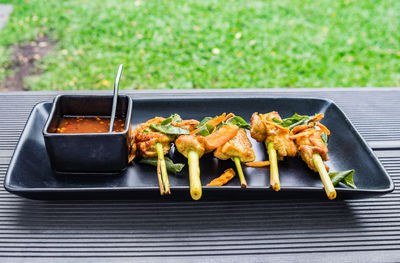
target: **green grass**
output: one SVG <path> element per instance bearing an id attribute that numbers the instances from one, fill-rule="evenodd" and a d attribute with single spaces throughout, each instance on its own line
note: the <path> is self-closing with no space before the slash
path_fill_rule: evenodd
<path id="1" fill-rule="evenodd" d="M 33 90 L 110 89 L 119 63 L 126 64 L 120 86 L 125 89 L 208 88 L 321 87 L 400 86 L 400 1 L 343 0 L 339 1 L 312 0 L 308 1 L 259 1 L 239 0 L 235 1 L 189 0 L 172 1 L 152 0 L 133 1 L 113 0 L 85 0 L 57 1 L 28 0 L 12 2 L 15 8 L 8 24 L 0 33 L 0 79 L 10 73 L 6 69 L 10 62 L 10 45 L 32 40 L 39 35 L 45 35 L 58 43 L 55 50 L 38 64 L 44 74 L 26 79 L 26 87 Z"/>

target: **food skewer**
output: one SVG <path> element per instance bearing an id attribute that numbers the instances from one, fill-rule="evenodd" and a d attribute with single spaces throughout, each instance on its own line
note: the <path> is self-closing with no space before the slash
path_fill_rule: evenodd
<path id="1" fill-rule="evenodd" d="M 173 141 L 174 137 L 160 132 L 151 130 L 150 126 L 154 124 L 161 124 L 164 118 L 160 117 L 156 117 L 143 123 L 137 126 L 135 130 L 134 129 L 135 140 L 137 147 L 138 154 L 144 158 L 149 157 L 158 157 L 157 166 L 157 176 L 159 184 L 160 190 L 160 195 L 170 194 L 170 187 L 169 183 L 168 176 L 166 169 L 162 169 L 165 165 L 164 155 L 168 153 L 171 148 L 171 144 Z"/>
<path id="2" fill-rule="evenodd" d="M 280 185 L 278 163 L 278 159 L 281 159 L 286 156 L 295 156 L 297 151 L 294 142 L 289 137 L 290 130 L 277 122 L 281 122 L 282 120 L 278 112 L 274 111 L 266 114 L 260 114 L 256 112 L 252 115 L 250 129 L 251 135 L 257 142 L 264 142 L 268 152 L 270 169 L 270 186 L 276 191 L 280 191 Z"/>
<path id="3" fill-rule="evenodd" d="M 290 133 L 290 138 L 294 140 L 298 148 L 299 153 L 301 157 L 307 164 L 310 169 L 319 173 L 322 182 L 326 193 L 329 199 L 335 199 L 337 194 L 332 182 L 328 174 L 329 167 L 323 162 L 329 159 L 327 155 L 328 151 L 326 140 L 327 136 L 330 135 L 330 131 L 323 125 L 319 121 L 324 118 L 324 114 L 316 114 L 315 117 L 306 117 L 311 119 L 305 124 L 298 125 L 293 127 Z M 305 117 L 304 115 L 299 117 Z"/>
<path id="4" fill-rule="evenodd" d="M 179 115 L 175 114 L 167 118 L 157 117 L 139 125 L 134 132 L 135 141 L 138 153 L 144 158 L 157 156 L 157 174 L 160 190 L 160 194 L 162 195 L 171 193 L 166 164 L 164 156 L 166 154 L 170 151 L 172 143 L 178 134 L 188 134 L 199 122 L 195 120 L 182 120 Z"/>
<path id="5" fill-rule="evenodd" d="M 205 154 L 213 151 L 235 137 L 239 129 L 239 127 L 235 125 L 224 125 L 217 130 L 216 127 L 224 121 L 228 117 L 225 113 L 214 118 L 206 117 L 199 124 L 189 135 L 182 135 L 177 138 L 175 142 L 175 145 L 178 151 L 188 159 L 189 171 L 190 191 L 191 197 L 195 200 L 199 200 L 202 195 L 202 187 L 200 175 L 199 159 Z"/>
<path id="6" fill-rule="evenodd" d="M 180 135 L 175 142 L 177 150 L 188 159 L 189 172 L 190 192 L 192 199 L 197 200 L 201 198 L 202 194 L 202 187 L 200 177 L 199 157 L 200 159 L 205 152 L 205 145 L 204 140 L 202 136 L 196 135 Z"/>
<path id="7" fill-rule="evenodd" d="M 234 123 L 240 127 L 246 127 L 244 128 L 239 128 L 237 134 L 233 138 L 223 145 L 217 148 L 214 153 L 215 157 L 222 160 L 232 159 L 235 164 L 240 180 L 240 184 L 242 188 L 246 188 L 247 184 L 246 179 L 243 173 L 242 162 L 251 162 L 255 160 L 255 155 L 253 150 L 251 146 L 251 143 L 247 137 L 247 134 L 245 128 L 250 128 L 250 126 L 241 118 L 232 114 L 229 115 L 233 116 L 226 120 L 226 123 Z M 231 118 L 236 118 L 236 120 L 240 120 L 240 122 L 233 122 Z"/>

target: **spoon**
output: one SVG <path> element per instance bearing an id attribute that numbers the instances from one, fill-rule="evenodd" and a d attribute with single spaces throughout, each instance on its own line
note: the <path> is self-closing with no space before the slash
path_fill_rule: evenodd
<path id="1" fill-rule="evenodd" d="M 115 80 L 114 86 L 113 99 L 112 109 L 110 123 L 109 129 L 109 133 L 112 133 L 114 124 L 116 111 L 118 96 L 119 81 L 122 73 L 123 65 L 124 64 L 120 64 L 118 70 Z"/>

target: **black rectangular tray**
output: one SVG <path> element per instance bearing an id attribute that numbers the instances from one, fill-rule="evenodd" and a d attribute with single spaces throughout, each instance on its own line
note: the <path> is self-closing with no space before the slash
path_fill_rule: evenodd
<path id="1" fill-rule="evenodd" d="M 204 98 L 158 99 L 151 98 L 147 99 L 133 99 L 132 122 L 134 126 L 156 116 L 166 117 L 173 113 L 178 113 L 185 119 L 193 118 L 199 120 L 206 116 L 213 116 L 226 112 L 232 112 L 241 116 L 249 122 L 253 112 L 267 113 L 276 109 L 284 119 L 296 113 L 310 115 L 324 112 L 326 116 L 322 123 L 332 131 L 329 140 L 329 165 L 332 171 L 355 169 L 356 173 L 354 179 L 358 189 L 336 187 L 339 199 L 349 198 L 354 199 L 382 195 L 393 191 L 394 187 L 392 180 L 369 147 L 345 115 L 334 102 L 324 99 L 302 98 Z M 61 175 L 55 174 L 51 168 L 44 144 L 42 130 L 50 111 L 52 103 L 45 103 L 36 104 L 30 115 L 11 160 L 4 184 L 7 191 L 24 197 L 36 199 L 79 199 L 112 198 L 147 199 L 157 198 L 171 200 L 190 200 L 188 173 L 187 166 L 177 175 L 169 174 L 172 195 L 160 197 L 155 167 L 135 162 L 119 175 L 109 176 L 101 175 L 97 176 Z M 239 180 L 237 176 L 226 185 L 219 187 L 207 187 L 206 184 L 221 174 L 225 169 L 235 166 L 231 160 L 221 161 L 209 154 L 202 157 L 200 161 L 201 177 L 203 188 L 202 200 L 231 200 L 277 198 L 314 198 L 327 199 L 318 174 L 311 171 L 300 158 L 287 158 L 279 163 L 281 190 L 276 192 L 269 188 L 269 168 L 252 168 L 243 166 L 248 185 L 247 189 L 241 189 Z M 251 139 L 256 155 L 256 160 L 267 160 L 265 145 Z M 186 163 L 186 159 L 173 148 L 168 156 L 175 161 Z"/>

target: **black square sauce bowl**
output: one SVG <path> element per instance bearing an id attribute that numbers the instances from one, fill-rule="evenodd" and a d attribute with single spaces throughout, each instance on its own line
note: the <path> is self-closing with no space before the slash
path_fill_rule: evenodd
<path id="1" fill-rule="evenodd" d="M 132 100 L 129 96 L 119 95 L 116 111 L 116 118 L 121 118 L 125 121 L 124 126 L 124 130 L 120 132 L 104 133 L 57 133 L 57 128 L 60 122 L 63 117 L 110 117 L 112 105 L 112 96 L 98 95 L 59 95 L 54 100 L 52 109 L 43 130 L 43 133 L 46 149 L 49 156 L 52 168 L 58 173 L 97 174 L 117 174 L 127 167 L 128 163 L 128 155 L 130 147 Z"/>

